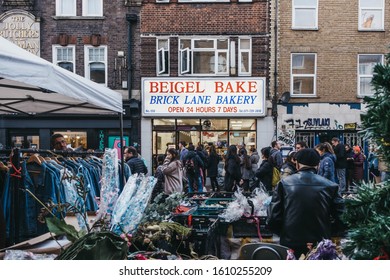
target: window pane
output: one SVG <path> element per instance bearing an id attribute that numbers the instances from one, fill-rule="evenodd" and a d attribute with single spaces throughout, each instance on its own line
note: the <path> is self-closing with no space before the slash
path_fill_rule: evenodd
<path id="1" fill-rule="evenodd" d="M 295 12 L 295 27 L 316 27 L 316 10 L 314 9 L 296 9 Z"/>
<path id="2" fill-rule="evenodd" d="M 175 128 L 175 120 L 173 119 L 154 119 L 153 122 L 153 130 L 174 130 Z"/>
<path id="3" fill-rule="evenodd" d="M 227 120 L 225 119 L 202 119 L 201 121 L 202 125 L 202 129 L 215 130 L 227 130 Z M 205 124 L 208 124 L 207 120 L 208 121 L 210 122 L 209 128 L 204 127 Z"/>
<path id="4" fill-rule="evenodd" d="M 75 1 L 73 0 L 61 0 L 60 3 L 60 11 L 61 15 L 73 15 L 75 10 Z"/>
<path id="5" fill-rule="evenodd" d="M 314 93 L 314 77 L 294 77 L 293 88 L 293 94 L 302 94 L 313 95 Z"/>
<path id="6" fill-rule="evenodd" d="M 317 6 L 317 0 L 295 0 L 294 3 L 295 6 Z"/>
<path id="7" fill-rule="evenodd" d="M 248 49 L 249 51 L 250 47 L 250 40 L 248 39 L 240 39 L 240 48 L 241 50 L 246 49 Z"/>
<path id="8" fill-rule="evenodd" d="M 360 0 L 360 5 L 363 7 L 382 8 L 383 6 L 383 0 Z"/>
<path id="9" fill-rule="evenodd" d="M 73 63 L 69 62 L 59 62 L 58 65 L 59 66 L 69 71 L 73 72 Z"/>
<path id="10" fill-rule="evenodd" d="M 168 50 L 168 40 L 160 40 L 162 39 L 158 40 L 158 49 L 163 48 L 164 50 Z"/>
<path id="11" fill-rule="evenodd" d="M 95 82 L 98 83 L 105 84 L 105 66 L 103 63 L 95 62 L 90 64 L 90 79 Z"/>
<path id="12" fill-rule="evenodd" d="M 194 48 L 214 48 L 214 40 L 195 40 L 194 43 Z"/>
<path id="13" fill-rule="evenodd" d="M 249 70 L 249 53 L 245 52 L 244 51 L 241 55 L 241 66 L 240 64 L 241 70 L 239 71 L 244 72 L 248 72 Z"/>
<path id="14" fill-rule="evenodd" d="M 101 0 L 88 0 L 88 5 L 87 14 L 92 15 L 100 15 L 101 13 Z"/>
<path id="15" fill-rule="evenodd" d="M 230 120 L 230 129 L 233 130 L 254 130 L 256 129 L 255 125 L 256 123 L 255 119 L 232 119 L 234 120 Z"/>
<path id="16" fill-rule="evenodd" d="M 371 82 L 372 78 L 370 77 L 363 77 L 365 78 L 360 78 L 360 95 L 372 95 L 374 93 L 373 88 L 371 85 Z"/>
<path id="17" fill-rule="evenodd" d="M 202 137 L 201 142 L 205 144 L 206 143 L 212 143 L 217 147 L 222 148 L 227 146 L 227 132 L 225 131 L 203 131 L 202 133 Z"/>
<path id="18" fill-rule="evenodd" d="M 378 29 L 382 28 L 382 11 L 378 10 L 375 10 L 363 9 L 361 13 L 361 28 Z"/>
<path id="19" fill-rule="evenodd" d="M 247 145 L 249 143 L 250 146 L 254 146 L 252 145 L 255 144 L 255 133 L 246 131 L 238 131 L 236 132 L 230 132 L 229 135 L 229 145 L 236 145 L 240 146 L 243 144 Z"/>
<path id="20" fill-rule="evenodd" d="M 217 40 L 217 49 L 228 49 L 228 40 L 226 39 L 221 39 Z"/>
<path id="21" fill-rule="evenodd" d="M 373 70 L 375 65 L 382 62 L 382 55 L 360 55 L 359 58 L 359 74 L 364 75 L 371 75 L 373 74 Z"/>
<path id="22" fill-rule="evenodd" d="M 215 52 L 198 52 L 194 51 L 193 56 L 193 73 L 196 74 L 202 74 L 215 73 L 215 58 L 214 56 Z"/>
<path id="23" fill-rule="evenodd" d="M 313 54 L 307 54 L 301 55 L 297 54 L 299 55 L 294 55 L 292 56 L 293 64 L 293 74 L 314 74 L 315 72 L 315 55 Z M 300 63 L 301 67 L 298 67 Z"/>

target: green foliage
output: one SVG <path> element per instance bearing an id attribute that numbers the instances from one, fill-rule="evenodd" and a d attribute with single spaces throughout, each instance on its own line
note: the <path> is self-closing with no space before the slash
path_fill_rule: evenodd
<path id="1" fill-rule="evenodd" d="M 147 207 L 143 218 L 141 223 L 150 222 L 160 222 L 169 218 L 176 208 L 185 199 L 185 195 L 181 193 L 174 193 L 168 196 L 161 192 L 154 200 L 152 204 L 151 202 Z"/>
<path id="2" fill-rule="evenodd" d="M 58 236 L 62 235 L 66 235 L 67 239 L 72 242 L 73 242 L 85 235 L 85 232 L 82 231 L 78 232 L 73 226 L 68 224 L 63 220 L 61 220 L 56 217 L 51 217 L 53 218 L 46 218 L 47 228 L 48 226 L 49 231 L 57 235 Z"/>
<path id="3" fill-rule="evenodd" d="M 365 97 L 364 101 L 367 106 L 367 112 L 361 115 L 364 137 L 367 139 L 375 141 L 378 147 L 379 153 L 384 160 L 388 163 L 390 162 L 390 56 L 389 53 L 386 57 L 386 64 L 379 64 L 374 67 L 374 75 L 372 80 L 372 84 L 374 88 L 374 95 L 371 97 Z"/>
<path id="4" fill-rule="evenodd" d="M 359 186 L 356 196 L 345 200 L 346 209 L 343 218 L 348 227 L 348 240 L 343 250 L 344 254 L 353 259 L 360 259 L 369 260 L 381 255 L 382 251 L 390 252 L 390 181 L 387 181 L 383 186 L 375 186 L 371 183 L 364 183 Z"/>
<path id="5" fill-rule="evenodd" d="M 348 227 L 348 240 L 343 250 L 344 254 L 353 259 L 373 259 L 385 253 L 390 254 L 390 182 L 389 180 L 379 185 L 367 184 L 363 183 L 358 187 L 358 191 L 356 196 L 350 199 L 346 199 L 346 209 L 343 218 Z M 367 111 L 361 115 L 364 135 L 365 139 L 375 142 L 378 147 L 378 153 L 381 159 L 389 165 L 390 161 L 390 54 L 387 54 L 385 64 L 379 64 L 374 67 L 374 75 L 372 80 L 372 84 L 374 88 L 374 95 L 364 99 L 366 105 Z"/>

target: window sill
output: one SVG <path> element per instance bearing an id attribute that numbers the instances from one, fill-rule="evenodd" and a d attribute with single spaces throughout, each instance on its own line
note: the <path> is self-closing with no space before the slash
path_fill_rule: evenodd
<path id="1" fill-rule="evenodd" d="M 52 18 L 55 20 L 103 20 L 106 18 L 103 16 L 53 16 Z"/>
<path id="2" fill-rule="evenodd" d="M 318 31 L 319 29 L 318 27 L 308 28 L 301 28 L 297 27 L 293 27 L 290 29 L 297 31 Z"/>
<path id="3" fill-rule="evenodd" d="M 359 32 L 385 32 L 385 30 L 383 29 L 358 29 Z"/>

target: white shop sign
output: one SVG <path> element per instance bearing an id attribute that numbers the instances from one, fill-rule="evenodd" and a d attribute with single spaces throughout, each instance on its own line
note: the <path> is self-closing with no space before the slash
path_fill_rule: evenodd
<path id="1" fill-rule="evenodd" d="M 265 116 L 265 78 L 220 78 L 216 79 L 192 78 L 142 78 L 142 114 L 146 117 L 155 117 L 162 116 L 175 118 L 176 117 L 201 117 L 205 116 L 210 117 L 258 117 Z"/>

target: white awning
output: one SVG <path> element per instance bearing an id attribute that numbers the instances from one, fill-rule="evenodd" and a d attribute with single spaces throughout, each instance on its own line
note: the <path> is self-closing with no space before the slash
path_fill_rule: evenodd
<path id="1" fill-rule="evenodd" d="M 122 98 L 121 94 L 106 87 L 71 72 L 53 64 L 17 46 L 4 38 L 0 37 L 0 115 L 9 114 L 26 114 L 30 115 L 45 114 L 104 114 L 116 112 L 122 113 Z"/>

